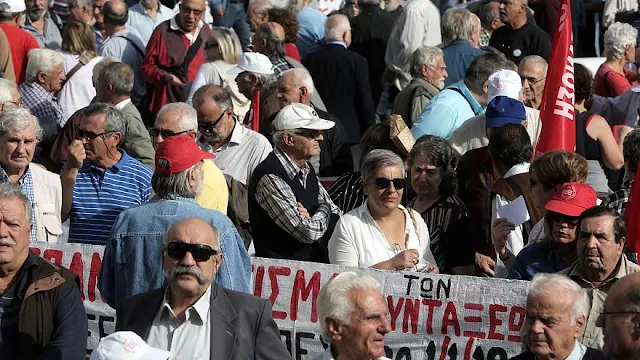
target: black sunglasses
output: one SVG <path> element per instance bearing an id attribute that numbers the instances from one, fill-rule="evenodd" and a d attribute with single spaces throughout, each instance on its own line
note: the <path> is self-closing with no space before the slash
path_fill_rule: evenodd
<path id="1" fill-rule="evenodd" d="M 298 129 L 293 132 L 294 134 L 307 138 L 311 139 L 315 139 L 319 137 L 323 133 L 319 130 L 302 129 Z"/>
<path id="2" fill-rule="evenodd" d="M 392 182 L 394 187 L 394 188 L 398 190 L 400 190 L 404 188 L 406 184 L 406 179 L 402 178 L 389 179 L 385 178 L 375 178 L 374 180 L 379 189 L 387 189 Z"/>
<path id="3" fill-rule="evenodd" d="M 99 137 L 105 136 L 110 134 L 114 132 L 113 131 L 109 131 L 97 134 L 93 133 L 93 132 L 81 130 L 80 129 L 76 131 L 77 137 L 77 138 L 81 140 L 85 138 L 89 140 L 91 140 L 95 139 Z"/>
<path id="4" fill-rule="evenodd" d="M 171 242 L 167 245 L 166 250 L 168 256 L 174 259 L 179 260 L 185 256 L 187 252 L 191 253 L 191 254 L 195 261 L 200 262 L 204 262 L 209 260 L 211 256 L 215 256 L 218 252 L 218 251 L 211 248 L 210 246 L 201 244 L 192 244 L 180 242 Z"/>
<path id="5" fill-rule="evenodd" d="M 205 44 L 205 50 L 207 50 L 211 48 L 218 47 L 218 42 L 214 41 L 210 41 L 206 43 Z"/>
<path id="6" fill-rule="evenodd" d="M 227 112 L 227 110 L 226 110 L 222 112 L 222 113 L 216 120 L 210 123 L 198 123 L 198 128 L 206 132 L 212 132 L 213 130 L 222 119 Z"/>
<path id="7" fill-rule="evenodd" d="M 150 128 L 149 132 L 153 141 L 154 137 L 155 138 L 159 135 L 164 139 L 179 135 L 184 134 L 188 132 L 188 130 L 179 132 L 174 132 L 170 130 L 162 129 Z"/>
<path id="8" fill-rule="evenodd" d="M 576 227 L 579 221 L 579 217 L 575 217 L 559 213 L 553 211 L 547 210 L 545 216 L 547 218 L 548 218 L 550 222 L 562 223 L 566 223 L 572 228 Z"/>
<path id="9" fill-rule="evenodd" d="M 201 16 L 205 9 L 196 9 L 180 4 L 179 7 L 182 12 L 186 15 L 187 15 L 192 12 L 195 16 Z"/>

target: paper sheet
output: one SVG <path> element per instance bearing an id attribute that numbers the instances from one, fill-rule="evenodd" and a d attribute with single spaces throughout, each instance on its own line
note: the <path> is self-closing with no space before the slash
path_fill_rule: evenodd
<path id="1" fill-rule="evenodd" d="M 499 208 L 497 212 L 499 218 L 505 218 L 509 220 L 514 226 L 518 226 L 530 219 L 526 204 L 523 196 L 519 196 L 519 197 L 507 204 Z"/>

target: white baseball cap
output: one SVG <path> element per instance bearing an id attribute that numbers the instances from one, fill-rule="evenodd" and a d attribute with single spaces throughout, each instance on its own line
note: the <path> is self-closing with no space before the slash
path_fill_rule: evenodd
<path id="1" fill-rule="evenodd" d="M 313 108 L 304 104 L 298 103 L 293 103 L 286 106 L 281 109 L 273 122 L 273 125 L 276 131 L 299 129 L 322 130 L 326 130 L 335 126 L 335 123 L 331 121 L 321 119 Z"/>
<path id="2" fill-rule="evenodd" d="M 261 74 L 270 75 L 274 73 L 272 64 L 268 57 L 263 54 L 255 52 L 247 52 L 242 54 L 238 63 L 237 66 L 226 72 L 231 75 L 236 75 L 246 71 L 253 73 Z"/>
<path id="3" fill-rule="evenodd" d="M 94 349 L 89 360 L 167 360 L 171 354 L 170 352 L 150 347 L 142 338 L 135 333 L 130 331 L 118 331 L 101 339 L 96 349 Z"/>
<path id="4" fill-rule="evenodd" d="M 488 77 L 488 96 L 487 103 L 497 96 L 505 96 L 519 101 L 522 88 L 522 82 L 520 76 L 515 71 L 509 70 L 498 70 Z"/>
<path id="5" fill-rule="evenodd" d="M 26 10 L 25 1 L 23 0 L 0 0 L 0 10 L 1 10 L 8 13 L 18 13 L 22 12 Z"/>

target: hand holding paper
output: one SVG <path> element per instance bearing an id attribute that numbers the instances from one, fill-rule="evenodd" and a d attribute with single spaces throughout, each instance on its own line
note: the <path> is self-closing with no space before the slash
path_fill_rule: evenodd
<path id="1" fill-rule="evenodd" d="M 522 224 L 530 219 L 526 204 L 524 200 L 523 196 L 519 196 L 519 197 L 507 204 L 499 208 L 497 211 L 498 218 L 505 218 L 516 227 Z"/>

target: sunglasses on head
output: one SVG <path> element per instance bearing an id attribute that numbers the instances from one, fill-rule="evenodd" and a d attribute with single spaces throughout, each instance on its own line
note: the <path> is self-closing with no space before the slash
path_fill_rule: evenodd
<path id="1" fill-rule="evenodd" d="M 179 135 L 184 134 L 188 132 L 188 130 L 179 132 L 174 132 L 170 130 L 162 129 L 151 128 L 149 131 L 150 134 L 152 139 L 157 137 L 159 135 L 164 139 Z"/>
<path id="2" fill-rule="evenodd" d="M 398 190 L 400 190 L 404 188 L 406 184 L 406 179 L 402 178 L 389 179 L 385 178 L 375 178 L 374 180 L 379 189 L 387 189 L 392 182 L 394 187 L 394 188 Z"/>
<path id="3" fill-rule="evenodd" d="M 218 251 L 211 248 L 210 246 L 201 244 L 192 244 L 180 242 L 171 242 L 166 246 L 166 251 L 169 257 L 178 260 L 182 259 L 188 251 L 192 256 L 196 262 L 204 262 L 209 260 L 211 256 L 215 256 L 218 252 Z"/>

